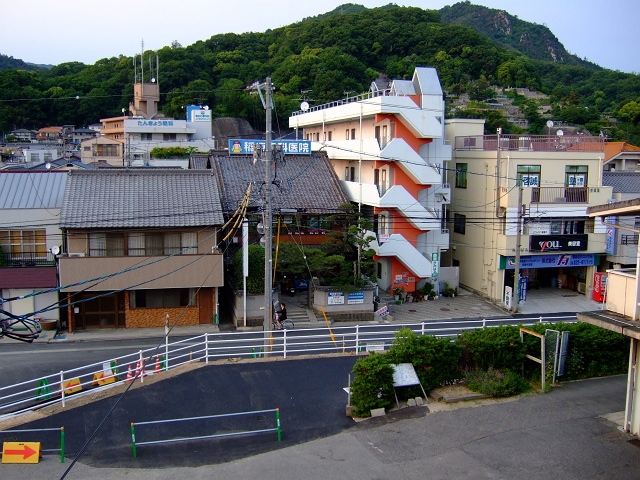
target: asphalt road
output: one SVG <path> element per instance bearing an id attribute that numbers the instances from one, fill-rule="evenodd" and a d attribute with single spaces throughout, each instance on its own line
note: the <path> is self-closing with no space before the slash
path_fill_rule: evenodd
<path id="1" fill-rule="evenodd" d="M 237 364 L 218 364 L 206 366 L 128 392 L 118 401 L 119 397 L 111 397 L 21 426 L 20 429 L 65 427 L 66 455 L 71 458 L 78 454 L 102 422 L 101 427 L 82 455 L 82 462 L 97 467 L 140 468 L 193 467 L 226 462 L 338 433 L 352 426 L 354 422 L 345 415 L 348 394 L 342 389 L 348 385 L 348 377 L 357 357 L 333 357 L 300 360 L 260 361 Z M 185 418 L 275 409 L 280 408 L 282 441 L 278 443 L 276 433 L 264 433 L 233 437 L 138 447 L 137 459 L 132 456 L 130 423 Z M 158 426 L 140 426 L 135 430 L 138 442 L 209 435 L 213 433 L 268 429 L 276 427 L 275 413 L 163 424 Z M 44 438 L 51 439 L 44 448 L 55 448 L 58 434 L 48 435 Z M 0 441 L 24 441 L 22 436 L 7 440 L 0 434 Z"/>
<path id="2" fill-rule="evenodd" d="M 132 390 L 116 407 L 112 398 L 31 423 L 42 427 L 66 425 L 69 457 L 78 452 L 110 408 L 114 410 L 87 449 L 65 478 L 136 479 L 276 479 L 280 480 L 371 479 L 504 479 L 535 480 L 640 479 L 640 453 L 631 436 L 619 431 L 615 424 L 599 416 L 624 409 L 626 378 L 622 376 L 567 383 L 546 394 L 530 394 L 502 403 L 429 413 L 429 407 L 408 407 L 356 424 L 345 416 L 346 393 L 342 390 L 355 357 L 340 357 L 206 366 L 172 379 Z M 128 422 L 269 408 L 281 407 L 283 438 L 279 444 L 272 433 L 139 448 L 139 458 L 132 458 Z M 40 480 L 62 477 L 72 463 L 63 464 L 54 456 L 45 456 L 38 465 L 0 464 L 0 478 Z"/>

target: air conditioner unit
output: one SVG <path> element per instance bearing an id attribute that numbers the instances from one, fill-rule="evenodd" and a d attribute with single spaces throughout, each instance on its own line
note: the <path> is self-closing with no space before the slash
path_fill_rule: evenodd
<path id="1" fill-rule="evenodd" d="M 69 253 L 68 256 L 71 257 L 85 257 L 85 253 Z"/>

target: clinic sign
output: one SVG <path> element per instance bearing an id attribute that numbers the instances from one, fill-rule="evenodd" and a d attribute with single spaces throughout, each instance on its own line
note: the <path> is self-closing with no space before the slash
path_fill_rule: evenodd
<path id="1" fill-rule="evenodd" d="M 586 251 L 588 246 L 588 235 L 584 234 L 577 235 L 530 235 L 530 243 L 529 250 L 532 252 L 540 252 L 542 253 L 562 251 Z"/>
<path id="2" fill-rule="evenodd" d="M 256 145 L 261 145 L 263 149 L 266 148 L 266 141 L 262 140 L 232 139 L 229 139 L 228 149 L 230 154 L 248 154 L 253 155 Z M 271 145 L 277 145 L 281 147 L 284 154 L 295 154 L 306 155 L 311 154 L 311 141 L 305 141 L 273 140 Z"/>

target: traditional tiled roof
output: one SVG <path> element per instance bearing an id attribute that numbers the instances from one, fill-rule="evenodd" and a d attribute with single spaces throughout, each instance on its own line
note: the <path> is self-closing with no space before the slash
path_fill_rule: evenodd
<path id="1" fill-rule="evenodd" d="M 0 176 L 0 210 L 5 209 L 50 209 L 61 208 L 66 183 L 68 177 L 67 172 L 53 172 L 1 171 Z"/>
<path id="2" fill-rule="evenodd" d="M 293 210 L 310 215 L 329 215 L 337 213 L 339 206 L 349 201 L 325 153 L 308 156 L 286 155 L 284 164 L 271 169 L 277 185 L 271 185 L 272 211 Z M 231 155 L 219 153 L 215 155 L 214 168 L 220 184 L 222 205 L 225 211 L 230 212 L 235 211 L 245 194 L 249 183 L 253 183 L 250 206 L 261 207 L 263 200 L 263 191 L 266 175 L 264 162 L 258 161 L 254 164 L 251 155 Z"/>
<path id="3" fill-rule="evenodd" d="M 140 228 L 206 226 L 222 225 L 223 219 L 217 182 L 211 171 L 171 170 L 142 168 L 144 169 L 110 169 L 90 171 L 74 171 L 70 172 L 60 217 L 60 228 Z"/>
<path id="4" fill-rule="evenodd" d="M 640 194 L 640 172 L 635 172 L 622 171 L 618 172 L 603 172 L 602 186 L 609 186 L 613 187 L 613 192 L 616 193 Z"/>
<path id="5" fill-rule="evenodd" d="M 605 161 L 609 161 L 611 159 L 624 152 L 640 152 L 640 147 L 630 144 L 626 142 L 607 142 L 605 146 Z"/>

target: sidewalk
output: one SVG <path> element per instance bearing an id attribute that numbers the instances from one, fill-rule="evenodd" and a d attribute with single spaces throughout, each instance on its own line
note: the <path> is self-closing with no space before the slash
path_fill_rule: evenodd
<path id="1" fill-rule="evenodd" d="M 461 318 L 503 318 L 512 317 L 511 313 L 504 308 L 491 303 L 471 292 L 459 288 L 459 294 L 455 297 L 441 297 L 437 300 L 388 305 L 391 314 L 386 317 L 378 317 L 370 323 L 376 324 L 395 323 L 417 323 L 425 321 L 436 321 Z M 519 313 L 533 317 L 542 314 L 573 314 L 577 312 L 601 310 L 603 305 L 575 292 L 566 290 L 549 288 L 529 291 L 525 304 L 519 306 Z M 138 338 L 163 338 L 165 328 L 99 329 L 77 330 L 70 334 L 68 332 L 44 331 L 35 342 L 40 343 L 60 342 L 109 341 Z M 306 293 L 299 293 L 292 297 L 283 297 L 282 299 L 287 305 L 290 319 L 299 316 L 303 321 L 294 319 L 296 328 L 321 328 L 325 326 L 324 320 L 305 307 Z M 178 325 L 172 328 L 170 336 L 194 337 L 206 333 L 218 333 L 222 330 L 216 325 L 205 325 L 183 326 Z M 263 327 L 238 327 L 235 331 L 260 331 Z M 333 326 L 352 326 L 357 323 L 339 322 Z"/>

